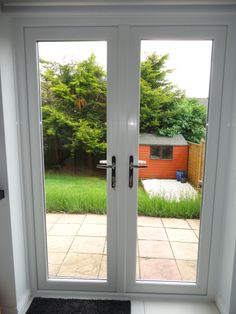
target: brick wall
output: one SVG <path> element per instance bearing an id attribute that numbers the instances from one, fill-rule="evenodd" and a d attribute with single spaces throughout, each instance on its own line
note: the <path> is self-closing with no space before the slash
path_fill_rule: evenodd
<path id="1" fill-rule="evenodd" d="M 173 146 L 173 160 L 166 160 L 150 159 L 150 145 L 139 145 L 139 160 L 145 160 L 148 168 L 139 169 L 139 178 L 149 178 L 172 179 L 176 179 L 176 170 L 183 170 L 187 171 L 188 161 L 188 146 Z"/>

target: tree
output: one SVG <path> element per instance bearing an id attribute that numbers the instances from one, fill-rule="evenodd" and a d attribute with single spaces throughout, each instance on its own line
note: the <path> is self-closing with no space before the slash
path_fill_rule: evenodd
<path id="1" fill-rule="evenodd" d="M 52 143 L 57 157 L 53 162 L 59 164 L 69 155 L 73 156 L 76 151 L 83 151 L 90 155 L 102 155 L 106 150 L 106 75 L 102 68 L 96 64 L 95 56 L 92 54 L 88 59 L 79 63 L 75 63 L 62 65 L 58 63 L 41 60 L 41 79 L 42 101 L 42 107 L 44 134 L 44 145 L 46 153 Z"/>
<path id="2" fill-rule="evenodd" d="M 178 134 L 182 134 L 186 140 L 193 141 L 198 143 L 205 136 L 206 114 L 206 107 L 198 102 L 196 99 L 188 99 L 183 92 L 166 79 L 166 75 L 172 71 L 165 69 L 165 64 L 168 58 L 168 55 L 160 56 L 154 53 L 149 55 L 146 60 L 141 63 L 141 90 L 140 113 L 140 131 L 144 133 L 149 133 L 166 136 L 173 136 Z"/>
<path id="3" fill-rule="evenodd" d="M 106 150 L 106 93 L 107 89 L 106 74 L 102 68 L 97 64 L 93 53 L 87 60 L 63 65 L 58 63 L 41 60 L 41 76 L 42 108 L 44 135 L 44 147 L 47 155 L 46 162 L 50 165 L 54 164 L 61 165 L 66 158 L 74 156 L 78 153 L 85 154 L 90 161 L 94 157 L 98 158 L 105 154 Z M 205 136 L 206 108 L 195 99 L 188 99 L 183 92 L 167 80 L 167 74 L 171 72 L 165 65 L 169 55 L 159 56 L 153 52 L 141 63 L 140 110 L 140 131 L 157 135 L 170 136 L 181 134 L 188 140 L 198 142 Z M 54 157 L 49 153 L 53 146 L 54 152 Z"/>

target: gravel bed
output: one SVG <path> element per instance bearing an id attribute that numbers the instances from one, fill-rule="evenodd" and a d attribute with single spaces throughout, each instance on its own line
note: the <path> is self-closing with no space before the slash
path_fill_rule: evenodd
<path id="1" fill-rule="evenodd" d="M 197 194 L 196 190 L 188 183 L 182 183 L 176 180 L 158 179 L 146 179 L 142 181 L 145 190 L 149 195 L 150 197 L 159 196 L 166 198 L 164 199 L 173 200 L 179 200 L 182 198 L 194 198 Z"/>

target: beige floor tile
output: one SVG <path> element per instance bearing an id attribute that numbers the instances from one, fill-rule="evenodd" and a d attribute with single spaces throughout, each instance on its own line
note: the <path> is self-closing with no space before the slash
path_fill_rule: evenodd
<path id="1" fill-rule="evenodd" d="M 175 257 L 176 259 L 191 260 L 197 260 L 198 252 L 198 245 L 197 243 L 193 243 L 175 242 L 171 242 L 172 249 Z"/>
<path id="2" fill-rule="evenodd" d="M 177 228 L 190 229 L 190 227 L 186 220 L 182 219 L 168 218 L 162 218 L 162 220 L 164 227 L 169 228 Z"/>
<path id="3" fill-rule="evenodd" d="M 61 216 L 61 214 L 55 213 L 56 214 L 51 213 L 47 213 L 49 214 L 46 214 L 46 221 L 47 223 L 51 223 L 53 224 L 57 222 Z"/>
<path id="4" fill-rule="evenodd" d="M 76 236 L 70 249 L 70 252 L 82 253 L 86 253 L 103 254 L 105 243 L 105 237 L 92 237 Z"/>
<path id="5" fill-rule="evenodd" d="M 74 237 L 72 236 L 48 236 L 47 239 L 48 251 L 51 252 L 67 252 L 69 249 L 72 243 Z"/>
<path id="6" fill-rule="evenodd" d="M 62 224 L 79 224 L 83 223 L 86 215 L 80 214 L 61 214 L 61 216 L 57 222 L 57 223 Z"/>
<path id="7" fill-rule="evenodd" d="M 107 253 L 107 241 L 106 239 L 104 247 L 104 252 L 102 253 L 106 255 Z"/>
<path id="8" fill-rule="evenodd" d="M 171 281 L 176 280 L 181 280 L 181 277 L 177 266 L 175 260 L 163 259 L 150 259 L 140 258 L 140 264 L 141 280 L 167 280 Z"/>
<path id="9" fill-rule="evenodd" d="M 157 240 L 163 240 L 163 241 L 167 240 L 167 236 L 165 231 L 164 228 L 148 227 L 138 227 L 138 239 L 142 239 Z"/>
<path id="10" fill-rule="evenodd" d="M 197 263 L 196 261 L 178 260 L 176 260 L 178 267 L 183 281 L 184 280 L 189 281 L 196 282 Z"/>
<path id="11" fill-rule="evenodd" d="M 178 229 L 166 228 L 166 230 L 168 237 L 170 241 L 179 242 L 188 242 L 197 243 L 198 241 L 198 239 L 193 230 L 189 229 Z"/>
<path id="12" fill-rule="evenodd" d="M 171 247 L 168 241 L 159 241 L 143 240 L 139 240 L 139 255 L 140 257 L 159 258 L 165 258 L 169 259 L 174 258 Z"/>
<path id="13" fill-rule="evenodd" d="M 99 274 L 98 278 L 101 279 L 107 279 L 107 256 L 105 255 L 102 256 L 102 261 L 100 267 Z"/>
<path id="14" fill-rule="evenodd" d="M 187 219 L 187 221 L 193 230 L 194 229 L 199 229 L 200 227 L 200 220 L 198 219 Z"/>
<path id="15" fill-rule="evenodd" d="M 48 273 L 49 271 L 48 276 L 51 277 L 56 277 L 60 268 L 60 265 L 53 264 L 49 264 L 48 267 Z"/>
<path id="16" fill-rule="evenodd" d="M 89 236 L 98 236 L 102 237 L 106 236 L 106 225 L 100 224 L 83 224 L 80 229 L 78 233 L 78 235 Z"/>
<path id="17" fill-rule="evenodd" d="M 107 216 L 105 215 L 99 215 L 91 214 L 87 214 L 84 222 L 86 224 L 106 224 L 107 222 Z"/>
<path id="18" fill-rule="evenodd" d="M 55 252 L 49 252 L 48 255 L 48 263 L 52 265 L 61 265 L 66 255 L 66 253 L 65 252 L 61 253 Z"/>
<path id="19" fill-rule="evenodd" d="M 58 273 L 58 276 L 69 277 L 94 279 L 98 278 L 98 275 L 102 259 L 102 255 L 94 254 L 86 254 L 68 253 Z"/>
<path id="20" fill-rule="evenodd" d="M 163 227 L 163 226 L 162 222 L 160 218 L 154 217 L 139 216 L 138 219 L 138 226 L 144 226 L 159 227 Z"/>
<path id="21" fill-rule="evenodd" d="M 199 239 L 199 232 L 200 234 L 199 229 L 195 229 L 193 230 L 198 239 Z"/>
<path id="22" fill-rule="evenodd" d="M 81 225 L 79 224 L 55 224 L 51 230 L 50 230 L 48 234 L 50 235 L 59 236 L 63 236 L 76 235 Z"/>

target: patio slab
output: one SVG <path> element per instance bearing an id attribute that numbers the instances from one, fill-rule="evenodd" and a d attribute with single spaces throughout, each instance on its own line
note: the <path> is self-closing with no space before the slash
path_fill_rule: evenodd
<path id="1" fill-rule="evenodd" d="M 162 219 L 161 218 L 153 217 L 139 216 L 138 219 L 138 226 L 142 226 L 157 227 L 163 227 Z"/>
<path id="2" fill-rule="evenodd" d="M 48 235 L 47 239 L 48 249 L 49 252 L 68 252 L 69 249 L 73 241 L 73 236 L 52 236 Z"/>
<path id="3" fill-rule="evenodd" d="M 138 226 L 138 237 L 139 239 L 154 240 L 161 240 L 165 241 L 168 240 L 166 233 L 164 228 L 148 227 L 144 227 L 140 226 L 139 228 Z"/>
<path id="4" fill-rule="evenodd" d="M 190 229 L 190 226 L 187 221 L 183 219 L 169 218 L 162 218 L 162 220 L 164 227 L 169 228 L 177 228 Z"/>
<path id="5" fill-rule="evenodd" d="M 173 259 L 174 257 L 169 241 L 161 241 L 143 240 L 139 240 L 139 255 L 140 257 L 155 258 L 162 258 Z"/>
<path id="6" fill-rule="evenodd" d="M 197 263 L 196 261 L 182 260 L 176 260 L 178 268 L 180 272 L 182 279 L 188 281 L 196 281 L 196 277 Z"/>
<path id="7" fill-rule="evenodd" d="M 175 242 L 171 242 L 171 246 L 175 257 L 176 259 L 191 260 L 197 260 L 198 249 L 198 245 L 197 243 L 193 243 Z"/>
<path id="8" fill-rule="evenodd" d="M 78 233 L 78 235 L 83 236 L 98 236 L 102 237 L 106 236 L 106 225 L 100 224 L 86 224 L 84 223 L 81 227 Z"/>
<path id="9" fill-rule="evenodd" d="M 166 228 L 166 232 L 170 241 L 181 242 L 188 242 L 197 243 L 198 241 L 198 239 L 193 230 L 182 229 Z"/>
<path id="10" fill-rule="evenodd" d="M 80 227 L 80 224 L 62 224 L 56 223 L 58 224 L 54 224 L 54 226 L 50 229 L 49 234 L 49 235 L 60 236 L 69 236 L 76 235 Z"/>
<path id="11" fill-rule="evenodd" d="M 96 254 L 86 254 L 72 253 L 68 253 L 63 263 L 60 268 L 59 273 L 58 271 L 58 276 L 68 277 L 83 278 L 89 278 L 93 279 L 98 277 L 101 263 L 102 259 L 102 255 Z"/>
<path id="12" fill-rule="evenodd" d="M 185 220 L 181 219 L 150 217 L 146 217 L 140 216 L 138 220 L 137 258 L 136 265 L 136 280 L 174 280 L 195 281 L 196 277 L 198 246 L 199 221 L 194 219 Z M 54 277 L 72 277 L 84 279 L 107 279 L 106 216 L 95 215 L 89 214 L 85 215 L 55 214 L 47 214 L 48 246 L 49 276 Z"/>
<path id="13" fill-rule="evenodd" d="M 70 249 L 71 252 L 82 253 L 88 253 L 99 254 L 103 254 L 105 243 L 105 237 L 92 237 L 76 236 Z"/>
<path id="14" fill-rule="evenodd" d="M 152 259 L 140 258 L 140 275 L 141 279 L 146 280 L 161 280 L 168 281 L 181 280 L 181 276 L 178 269 L 176 262 L 174 259 Z"/>

